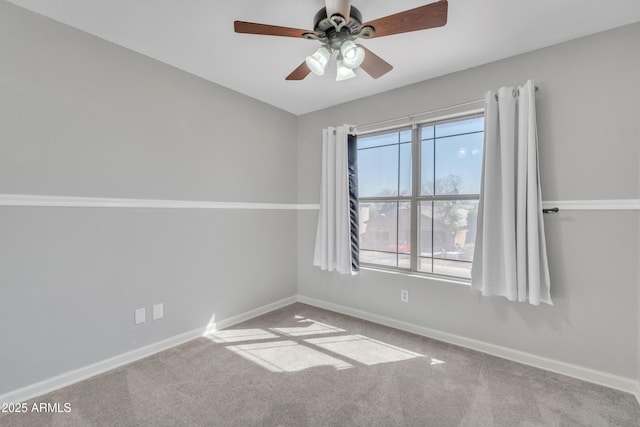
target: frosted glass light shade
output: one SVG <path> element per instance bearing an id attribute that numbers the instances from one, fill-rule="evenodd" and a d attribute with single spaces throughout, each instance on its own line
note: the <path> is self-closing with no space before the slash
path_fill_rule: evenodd
<path id="1" fill-rule="evenodd" d="M 326 46 L 321 46 L 311 55 L 306 57 L 305 62 L 306 64 L 313 73 L 320 76 L 324 74 L 325 69 L 330 57 L 330 53 Z"/>
<path id="2" fill-rule="evenodd" d="M 340 81 L 349 79 L 355 77 L 355 75 L 354 71 L 350 68 L 344 66 L 344 60 L 342 59 L 338 59 L 337 62 L 337 70 L 336 81 Z"/>
<path id="3" fill-rule="evenodd" d="M 360 47 L 356 45 L 353 41 L 349 40 L 343 42 L 340 48 L 340 51 L 343 58 L 343 65 L 349 69 L 353 69 L 359 67 L 362 63 L 364 59 L 365 55 L 365 51 Z"/>

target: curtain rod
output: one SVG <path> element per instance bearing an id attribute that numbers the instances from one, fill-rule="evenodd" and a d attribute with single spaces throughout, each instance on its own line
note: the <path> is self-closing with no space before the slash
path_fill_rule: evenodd
<path id="1" fill-rule="evenodd" d="M 428 111 L 395 118 L 366 124 L 353 127 L 350 128 L 350 131 L 356 131 L 360 128 L 363 128 L 391 123 L 396 122 L 402 120 L 406 120 L 413 121 L 415 117 L 417 117 L 431 114 L 461 107 L 478 103 L 486 101 L 482 98 L 477 100 L 464 102 L 433 110 Z M 519 90 L 514 89 L 513 94 L 514 97 L 519 94 Z M 535 86 L 536 93 L 539 89 L 538 86 Z M 497 93 L 496 98 L 497 100 Z"/>
<path id="2" fill-rule="evenodd" d="M 520 93 L 519 88 L 517 88 L 512 90 L 512 96 L 514 97 L 519 96 Z M 495 96 L 495 100 L 498 101 L 498 95 L 496 92 Z M 536 93 L 539 89 L 538 86 L 537 86 L 534 87 Z"/>
<path id="3" fill-rule="evenodd" d="M 354 130 L 365 127 L 369 127 L 383 124 L 396 122 L 402 120 L 408 120 L 412 121 L 416 117 L 422 116 L 439 112 L 461 107 L 474 104 L 481 102 L 485 102 L 483 98 L 478 100 L 470 101 L 449 106 L 437 109 L 419 113 L 398 117 L 393 119 L 389 119 L 381 121 L 355 126 Z"/>

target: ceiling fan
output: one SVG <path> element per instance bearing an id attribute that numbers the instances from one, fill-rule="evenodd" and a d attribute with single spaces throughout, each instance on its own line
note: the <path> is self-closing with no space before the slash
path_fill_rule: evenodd
<path id="1" fill-rule="evenodd" d="M 337 80 L 344 80 L 355 76 L 354 69 L 360 67 L 372 77 L 376 79 L 390 71 L 393 67 L 388 63 L 365 47 L 354 42 L 359 38 L 368 39 L 438 27 L 446 25 L 448 5 L 447 0 L 442 0 L 364 23 L 360 11 L 351 5 L 349 0 L 325 0 L 325 6 L 315 14 L 313 31 L 241 21 L 234 21 L 234 31 L 240 33 L 301 38 L 319 41 L 322 45 L 289 75 L 285 80 L 302 80 L 310 73 L 322 76 L 333 51 L 337 52 Z"/>

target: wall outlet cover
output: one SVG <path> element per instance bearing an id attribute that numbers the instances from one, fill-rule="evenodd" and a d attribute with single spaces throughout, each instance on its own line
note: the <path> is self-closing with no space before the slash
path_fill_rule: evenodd
<path id="1" fill-rule="evenodd" d="M 409 303 L 409 291 L 407 290 L 401 290 L 401 296 L 400 294 L 401 302 L 407 303 L 408 301 Z"/>

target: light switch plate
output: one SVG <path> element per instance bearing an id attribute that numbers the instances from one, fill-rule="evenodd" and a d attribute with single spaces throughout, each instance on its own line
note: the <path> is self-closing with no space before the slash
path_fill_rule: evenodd
<path id="1" fill-rule="evenodd" d="M 161 303 L 153 305 L 153 311 L 152 316 L 153 320 L 157 320 L 163 317 L 163 305 L 164 304 Z"/>
<path id="2" fill-rule="evenodd" d="M 134 320 L 135 324 L 140 324 L 145 322 L 146 320 L 146 312 L 145 308 L 139 308 L 135 310 L 135 316 Z"/>

